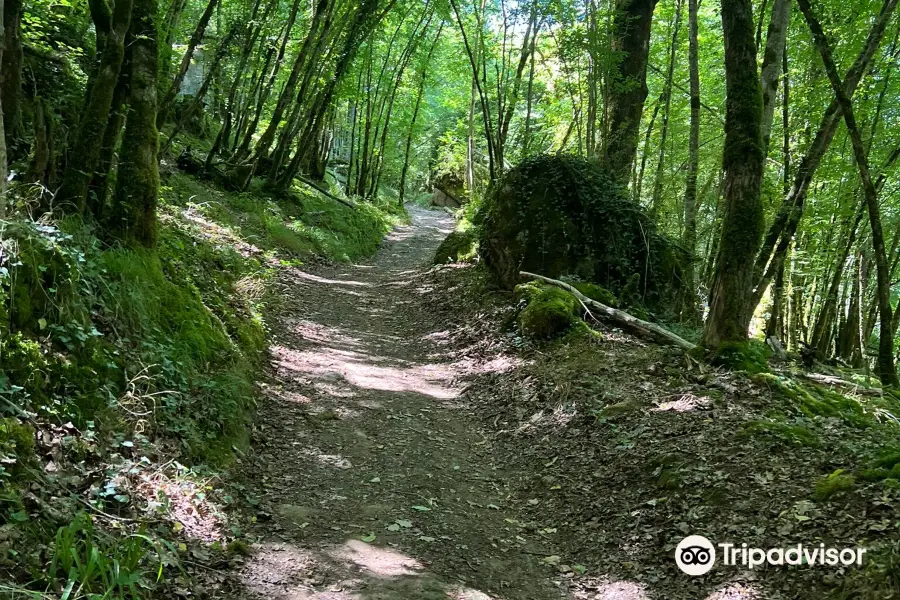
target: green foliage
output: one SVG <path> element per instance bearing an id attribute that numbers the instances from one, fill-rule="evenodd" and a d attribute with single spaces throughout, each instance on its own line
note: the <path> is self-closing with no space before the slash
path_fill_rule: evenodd
<path id="1" fill-rule="evenodd" d="M 819 435 L 802 422 L 790 422 L 782 418 L 775 417 L 771 419 L 751 421 L 742 428 L 741 435 L 747 437 L 762 433 L 772 436 L 790 444 L 805 447 L 818 447 L 822 444 Z"/>
<path id="2" fill-rule="evenodd" d="M 559 155 L 544 155 L 528 159 L 507 173 L 491 189 L 475 221 L 480 229 L 480 252 L 485 263 L 503 285 L 511 286 L 517 280 L 520 269 L 551 277 L 571 275 L 638 298 L 649 306 L 661 306 L 676 288 L 685 255 L 676 245 L 657 232 L 655 225 L 641 207 L 629 200 L 596 162 L 573 156 Z M 636 274 L 639 285 L 633 282 Z"/>
<path id="3" fill-rule="evenodd" d="M 841 469 L 819 479 L 815 485 L 814 498 L 819 501 L 825 501 L 837 494 L 848 491 L 854 488 L 856 481 L 854 476 L 847 474 Z"/>
<path id="4" fill-rule="evenodd" d="M 753 340 L 745 342 L 731 342 L 722 344 L 706 357 L 712 365 L 725 367 L 734 370 L 757 374 L 768 372 L 768 360 L 771 355 L 771 351 L 766 344 Z M 706 352 L 698 348 L 697 352 Z"/>
<path id="5" fill-rule="evenodd" d="M 516 295 L 524 301 L 525 305 L 519 313 L 517 319 L 517 323 L 520 333 L 525 336 L 538 340 L 548 340 L 554 338 L 567 331 L 580 320 L 577 315 L 578 301 L 572 294 L 553 286 L 542 286 L 532 283 L 519 285 L 516 290 Z"/>
<path id="6" fill-rule="evenodd" d="M 0 419 L 0 484 L 9 483 L 10 478 L 20 482 L 24 480 L 26 467 L 33 462 L 35 445 L 35 433 L 32 427 L 22 423 L 16 418 L 11 417 Z M 4 518 L 0 514 L 0 519 Z"/>
<path id="7" fill-rule="evenodd" d="M 88 515 L 79 512 L 70 524 L 58 530 L 53 546 L 51 563 L 47 576 L 50 581 L 62 587 L 64 598 L 103 598 L 111 600 L 138 600 L 148 598 L 155 584 L 162 579 L 163 561 L 161 548 L 142 531 L 119 538 L 113 537 L 96 529 Z"/>

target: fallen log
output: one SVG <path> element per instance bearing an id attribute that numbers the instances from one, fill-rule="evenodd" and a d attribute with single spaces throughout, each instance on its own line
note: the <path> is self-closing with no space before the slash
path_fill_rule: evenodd
<path id="1" fill-rule="evenodd" d="M 671 344 L 687 350 L 693 350 L 696 345 L 665 329 L 656 324 L 641 320 L 623 311 L 613 308 L 587 297 L 574 287 L 564 282 L 524 271 L 520 271 L 521 276 L 530 278 L 559 287 L 573 294 L 583 305 L 594 309 L 605 318 L 641 336 L 650 338 L 656 341 Z"/>

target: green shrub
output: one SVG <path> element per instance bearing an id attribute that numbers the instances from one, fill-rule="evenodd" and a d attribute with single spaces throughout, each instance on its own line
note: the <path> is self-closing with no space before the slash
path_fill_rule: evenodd
<path id="1" fill-rule="evenodd" d="M 814 499 L 821 501 L 827 500 L 836 494 L 851 490 L 855 485 L 855 477 L 851 476 L 840 469 L 832 473 L 819 479 L 816 483 L 814 493 Z"/>

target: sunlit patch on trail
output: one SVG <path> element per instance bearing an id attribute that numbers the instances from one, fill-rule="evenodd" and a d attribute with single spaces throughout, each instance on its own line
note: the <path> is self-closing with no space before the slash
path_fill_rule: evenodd
<path id="1" fill-rule="evenodd" d="M 756 586 L 740 583 L 731 583 L 707 596 L 704 600 L 760 600 L 763 596 Z"/>
<path id="2" fill-rule="evenodd" d="M 580 580 L 579 591 L 573 595 L 577 600 L 650 600 L 651 596 L 644 584 L 630 581 L 610 581 L 606 579 Z"/>
<path id="3" fill-rule="evenodd" d="M 334 384 L 339 377 L 355 387 L 370 390 L 416 393 L 444 400 L 456 398 L 460 392 L 449 384 L 456 374 L 451 366 L 443 364 L 424 364 L 402 367 L 377 365 L 372 363 L 380 361 L 391 362 L 390 359 L 378 358 L 366 354 L 321 347 L 300 352 L 282 347 L 276 347 L 271 350 L 277 367 L 295 375 L 299 374 L 314 378 L 322 378 Z"/>
<path id="4" fill-rule="evenodd" d="M 653 412 L 664 412 L 668 411 L 677 412 L 686 412 L 700 408 L 705 408 L 711 403 L 711 399 L 706 396 L 699 396 L 689 393 L 673 395 L 650 410 Z"/>
<path id="5" fill-rule="evenodd" d="M 377 576 L 392 577 L 417 574 L 425 568 L 420 562 L 399 552 L 389 549 L 373 545 L 357 540 L 352 539 L 331 553 L 333 557 L 356 565 Z"/>
<path id="6" fill-rule="evenodd" d="M 321 467 L 327 467 L 341 469 L 351 469 L 353 465 L 348 459 L 336 454 L 327 454 L 316 448 L 306 448 L 301 451 L 301 454 L 310 458 Z"/>
<path id="7" fill-rule="evenodd" d="M 321 277 L 298 269 L 293 271 L 293 275 L 298 278 L 316 283 L 331 285 L 358 287 L 372 287 L 371 283 L 358 281 L 330 279 Z"/>

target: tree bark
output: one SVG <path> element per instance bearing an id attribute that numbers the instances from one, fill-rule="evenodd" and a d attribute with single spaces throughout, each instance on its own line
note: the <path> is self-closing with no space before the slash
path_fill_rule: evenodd
<path id="1" fill-rule="evenodd" d="M 5 218 L 7 211 L 7 200 L 6 196 L 7 190 L 8 164 L 5 128 L 2 117 L 0 119 L 0 218 Z M 5 42 L 4 11 L 4 0 L 0 0 L 0 64 L 2 64 Z M 2 95 L 0 95 L 0 115 L 2 115 L 3 105 Z"/>
<path id="2" fill-rule="evenodd" d="M 4 30 L 2 36 L 2 60 L 0 60 L 0 97 L 2 101 L 4 126 L 8 149 L 12 149 L 13 156 L 19 154 L 18 149 L 25 133 L 21 113 L 23 48 L 21 34 L 21 23 L 23 4 L 22 0 L 6 0 L 3 9 L 2 23 Z"/>
<path id="3" fill-rule="evenodd" d="M 69 162 L 63 176 L 62 184 L 54 199 L 57 209 L 72 204 L 81 215 L 85 212 L 88 186 L 98 164 L 102 140 L 108 120 L 114 92 L 124 55 L 124 42 L 131 18 L 132 0 L 117 0 L 111 14 L 105 0 L 93 0 L 92 5 L 92 15 L 99 35 L 103 40 L 99 66 L 92 80 L 89 84 L 81 117 L 71 149 Z M 109 16 L 107 29 L 102 29 Z"/>
<path id="4" fill-rule="evenodd" d="M 123 139 L 117 180 L 116 199 L 109 224 L 113 235 L 129 244 L 151 248 L 155 247 L 158 239 L 157 218 L 156 214 L 159 189 L 159 178 L 157 154 L 158 134 L 156 125 L 158 58 L 157 32 L 154 21 L 157 8 L 157 0 L 135 0 L 133 18 L 134 41 L 131 46 L 131 62 L 129 107 Z"/>
<path id="5" fill-rule="evenodd" d="M 725 211 L 719 245 L 717 267 L 711 294 L 710 312 L 702 338 L 702 345 L 714 349 L 728 342 L 746 341 L 750 317 L 747 307 L 752 287 L 752 262 L 758 250 L 763 229 L 763 207 L 760 194 L 765 155 L 761 136 L 762 93 L 756 62 L 757 49 L 754 39 L 752 4 L 750 0 L 723 0 L 721 8 L 725 50 L 727 122 L 723 155 Z"/>
<path id="6" fill-rule="evenodd" d="M 613 26 L 612 52 L 624 55 L 614 69 L 609 101 L 609 127 L 606 133 L 607 141 L 604 162 L 613 178 L 623 184 L 627 184 L 637 150 L 639 127 L 648 90 L 646 80 L 652 17 L 657 0 L 616 0 L 615 14 Z"/>
<path id="7" fill-rule="evenodd" d="M 827 38 L 810 5 L 809 0 L 798 0 L 798 5 L 803 13 L 813 35 L 815 43 L 823 62 L 850 136 L 855 159 L 859 171 L 868 210 L 876 266 L 877 288 L 880 327 L 878 359 L 879 376 L 884 386 L 896 387 L 900 381 L 897 376 L 893 358 L 892 308 L 890 302 L 890 273 L 886 255 L 876 188 L 870 174 L 866 152 L 855 118 L 851 102 L 835 66 Z"/>

